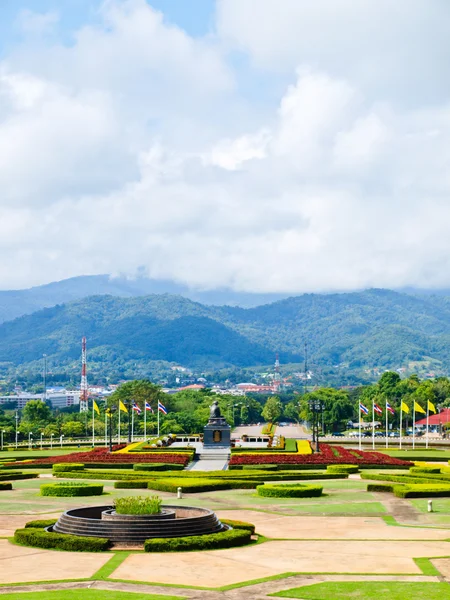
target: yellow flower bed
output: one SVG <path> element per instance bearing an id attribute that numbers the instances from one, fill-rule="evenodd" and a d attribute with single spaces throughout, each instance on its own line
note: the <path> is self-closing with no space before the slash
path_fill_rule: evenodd
<path id="1" fill-rule="evenodd" d="M 297 453 L 307 455 L 312 454 L 312 450 L 309 441 L 305 440 L 301 440 L 297 441 Z"/>
<path id="2" fill-rule="evenodd" d="M 128 453 L 135 448 L 141 444 L 143 443 L 141 442 L 136 442 L 128 445 L 124 448 L 120 450 L 114 452 L 114 454 L 117 454 L 124 453 L 124 454 Z"/>

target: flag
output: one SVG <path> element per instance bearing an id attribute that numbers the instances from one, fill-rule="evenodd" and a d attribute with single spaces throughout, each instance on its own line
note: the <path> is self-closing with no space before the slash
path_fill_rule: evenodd
<path id="1" fill-rule="evenodd" d="M 426 414 L 426 412 L 418 403 L 414 401 L 414 407 L 415 411 L 421 413 Z"/>
<path id="2" fill-rule="evenodd" d="M 119 400 L 119 410 L 123 410 L 121 411 L 128 413 L 128 409 L 127 408 L 121 400 Z"/>
<path id="3" fill-rule="evenodd" d="M 106 407 L 105 413 L 106 415 L 111 416 L 112 416 L 113 413 L 112 412 L 110 407 L 108 407 L 107 409 Z"/>
<path id="4" fill-rule="evenodd" d="M 137 412 L 137 414 L 141 414 L 141 408 L 137 405 L 135 401 L 133 401 L 132 408 L 133 410 Z"/>
<path id="5" fill-rule="evenodd" d="M 367 415 L 369 411 L 368 408 L 361 403 L 359 405 L 360 411 L 361 411 L 365 414 Z"/>
<path id="6" fill-rule="evenodd" d="M 152 413 L 154 412 L 150 404 L 146 401 L 145 402 L 145 410 L 148 410 L 152 412 Z"/>
<path id="7" fill-rule="evenodd" d="M 409 407 L 408 406 L 405 402 L 402 401 L 401 404 L 401 411 L 406 412 L 404 413 L 409 413 L 410 411 Z"/>
<path id="8" fill-rule="evenodd" d="M 391 414 L 395 414 L 395 412 L 393 408 L 392 407 L 389 402 L 386 402 L 386 410 L 390 412 Z"/>
<path id="9" fill-rule="evenodd" d="M 382 409 L 379 405 L 375 404 L 374 403 L 373 408 L 374 412 L 381 414 L 383 413 Z"/>
<path id="10" fill-rule="evenodd" d="M 99 407 L 96 402 L 97 401 L 93 400 L 93 410 L 99 415 L 100 415 L 100 411 Z"/>
<path id="11" fill-rule="evenodd" d="M 430 410 L 435 413 L 437 412 L 434 404 L 430 401 L 428 401 L 428 411 L 430 411 Z"/>
<path id="12" fill-rule="evenodd" d="M 163 404 L 159 401 L 158 402 L 158 410 L 162 412 L 162 413 L 167 415 L 167 410 Z"/>

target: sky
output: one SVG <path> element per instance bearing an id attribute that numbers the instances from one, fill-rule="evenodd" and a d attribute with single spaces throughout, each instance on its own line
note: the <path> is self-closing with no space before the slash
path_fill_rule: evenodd
<path id="1" fill-rule="evenodd" d="M 0 0 L 0 289 L 23 288 L 79 275 L 107 273 L 168 279 L 202 290 L 227 287 L 237 291 L 294 293 L 355 290 L 370 287 L 450 288 L 450 35 L 450 2 L 444 0 L 164 0 Z"/>

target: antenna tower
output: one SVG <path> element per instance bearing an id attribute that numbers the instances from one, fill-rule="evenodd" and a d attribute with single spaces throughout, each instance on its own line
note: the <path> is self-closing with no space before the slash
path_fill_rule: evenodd
<path id="1" fill-rule="evenodd" d="M 274 373 L 273 384 L 274 390 L 278 391 L 281 386 L 280 365 L 279 359 L 279 355 L 280 354 L 276 353 L 276 356 L 274 368 Z"/>
<path id="2" fill-rule="evenodd" d="M 88 412 L 88 389 L 86 371 L 86 337 L 82 337 L 82 369 L 81 374 L 80 397 L 80 412 Z"/>
<path id="3" fill-rule="evenodd" d="M 307 392 L 307 375 L 308 371 L 307 358 L 307 350 L 308 352 L 307 342 L 305 342 L 304 347 L 304 394 L 308 393 Z"/>

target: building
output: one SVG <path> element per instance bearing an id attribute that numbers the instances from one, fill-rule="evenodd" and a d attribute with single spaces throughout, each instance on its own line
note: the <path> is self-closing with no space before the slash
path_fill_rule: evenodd
<path id="1" fill-rule="evenodd" d="M 71 391 L 63 390 L 56 392 L 47 392 L 47 401 L 51 404 L 52 408 L 65 408 L 76 405 L 79 405 L 80 397 L 80 391 Z M 41 394 L 33 395 L 25 392 L 21 392 L 14 395 L 4 396 L 0 396 L 0 405 L 11 402 L 17 402 L 17 409 L 23 409 L 27 403 L 32 400 L 43 400 L 45 395 Z"/>
<path id="2" fill-rule="evenodd" d="M 447 425 L 450 421 L 450 408 L 447 408 L 436 414 L 430 413 L 428 419 L 428 423 L 430 427 L 442 426 Z M 419 420 L 416 420 L 415 425 L 420 427 L 421 426 L 426 427 L 427 423 L 426 417 Z M 416 416 L 417 418 L 417 411 Z"/>

